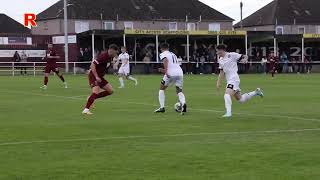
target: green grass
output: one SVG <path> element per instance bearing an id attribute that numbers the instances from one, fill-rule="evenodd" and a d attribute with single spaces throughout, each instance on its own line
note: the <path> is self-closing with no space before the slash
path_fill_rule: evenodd
<path id="1" fill-rule="evenodd" d="M 173 86 L 166 93 L 167 114 L 153 114 L 153 110 L 158 107 L 157 97 L 161 76 L 137 76 L 141 83 L 136 87 L 126 81 L 127 89 L 116 90 L 113 96 L 96 102 L 93 116 L 85 117 L 80 115 L 89 91 L 86 76 L 67 76 L 70 88 L 64 90 L 58 79 L 52 75 L 49 79 L 49 88 L 46 92 L 39 89 L 43 77 L 0 77 L 0 179 L 8 180 L 12 179 L 33 180 L 53 179 L 142 180 L 294 180 L 302 179 L 315 180 L 320 178 L 320 115 L 319 111 L 320 107 L 320 75 L 282 75 L 273 80 L 268 76 L 260 75 L 242 75 L 241 89 L 245 92 L 260 87 L 265 90 L 265 99 L 255 98 L 247 104 L 241 105 L 234 101 L 233 105 L 234 117 L 229 120 L 220 118 L 224 110 L 223 94 L 217 95 L 215 91 L 216 76 L 186 76 L 184 90 L 190 110 L 186 116 L 181 116 L 173 111 L 173 106 L 177 101 Z M 116 77 L 107 77 L 115 88 L 119 85 Z"/>

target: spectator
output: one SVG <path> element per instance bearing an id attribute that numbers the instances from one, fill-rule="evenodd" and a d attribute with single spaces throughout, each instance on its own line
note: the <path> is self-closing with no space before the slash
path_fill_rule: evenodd
<path id="1" fill-rule="evenodd" d="M 21 64 L 17 62 L 20 62 L 21 60 L 21 58 L 18 52 L 19 51 L 15 51 L 13 58 L 13 61 L 17 63 L 16 64 L 17 66 L 21 66 Z"/>
<path id="2" fill-rule="evenodd" d="M 151 51 L 148 51 L 143 59 L 144 64 L 144 68 L 145 74 L 150 74 L 150 70 L 151 68 L 150 63 L 152 58 L 152 54 Z"/>
<path id="3" fill-rule="evenodd" d="M 280 60 L 282 64 L 282 72 L 284 73 L 288 73 L 288 64 L 289 62 L 288 57 L 285 52 L 283 52 L 280 57 Z"/>
<path id="4" fill-rule="evenodd" d="M 78 56 L 77 59 L 78 57 L 78 62 L 85 62 L 86 61 L 85 58 L 83 48 L 81 48 L 80 47 Z M 83 63 L 81 63 L 80 66 L 81 68 L 86 69 L 87 65 Z"/>
<path id="5" fill-rule="evenodd" d="M 261 72 L 264 74 L 266 74 L 266 70 L 267 64 L 268 61 L 266 57 L 264 57 L 266 56 L 262 57 L 261 62 Z"/>
<path id="6" fill-rule="evenodd" d="M 86 62 L 91 62 L 92 60 L 92 55 L 87 47 L 86 49 L 85 47 L 83 58 L 85 63 Z M 87 70 L 89 69 L 90 64 L 85 64 L 84 68 Z"/>
<path id="7" fill-rule="evenodd" d="M 20 64 L 21 68 L 21 75 L 27 75 L 27 63 L 26 65 L 28 57 L 25 52 L 26 51 L 22 51 L 21 56 L 21 62 L 23 63 Z"/>
<path id="8" fill-rule="evenodd" d="M 291 59 L 288 64 L 288 71 L 289 73 L 293 73 L 294 71 L 294 58 L 291 58 Z"/>
<path id="9" fill-rule="evenodd" d="M 305 58 L 305 64 L 307 73 L 310 74 L 312 69 L 312 60 L 306 57 Z"/>
<path id="10" fill-rule="evenodd" d="M 206 62 L 205 56 L 201 56 L 200 59 L 200 75 L 204 74 L 205 72 L 205 60 Z"/>

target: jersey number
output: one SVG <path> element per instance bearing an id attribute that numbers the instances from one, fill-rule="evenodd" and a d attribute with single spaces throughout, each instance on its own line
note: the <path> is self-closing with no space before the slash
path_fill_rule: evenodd
<path id="1" fill-rule="evenodd" d="M 172 55 L 173 64 L 177 64 L 178 63 L 176 55 Z"/>

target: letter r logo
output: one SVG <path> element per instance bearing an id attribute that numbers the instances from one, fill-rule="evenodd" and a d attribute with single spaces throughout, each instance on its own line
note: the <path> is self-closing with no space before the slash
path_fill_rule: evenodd
<path id="1" fill-rule="evenodd" d="M 30 25 L 33 27 L 36 27 L 37 25 L 35 21 L 36 19 L 36 15 L 32 13 L 25 13 L 24 16 L 24 26 L 26 27 Z"/>

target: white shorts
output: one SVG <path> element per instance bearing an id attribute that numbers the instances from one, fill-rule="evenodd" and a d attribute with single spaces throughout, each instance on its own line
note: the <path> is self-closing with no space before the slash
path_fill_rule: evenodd
<path id="1" fill-rule="evenodd" d="M 238 81 L 229 81 L 231 82 L 227 82 L 227 84 L 226 88 L 229 89 L 227 88 L 234 90 L 236 92 L 241 92 L 240 86 L 240 82 Z"/>
<path id="2" fill-rule="evenodd" d="M 127 76 L 130 74 L 130 68 L 128 67 L 120 67 L 119 72 L 118 70 L 118 74 L 121 74 Z"/>
<path id="3" fill-rule="evenodd" d="M 174 83 L 176 87 L 177 87 L 181 89 L 183 88 L 183 76 L 172 76 L 169 78 L 165 75 L 163 78 L 162 82 L 160 83 L 163 84 L 163 85 L 168 87 L 170 84 Z"/>

